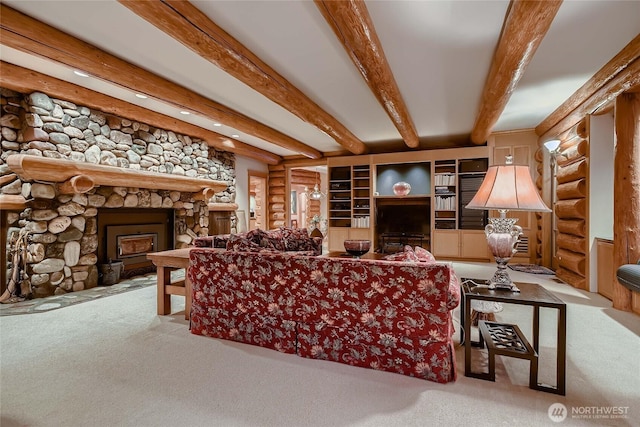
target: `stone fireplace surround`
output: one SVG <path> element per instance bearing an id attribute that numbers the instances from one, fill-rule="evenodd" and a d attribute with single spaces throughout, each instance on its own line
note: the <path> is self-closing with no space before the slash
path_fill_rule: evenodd
<path id="1" fill-rule="evenodd" d="M 215 150 L 202 141 L 97 111 L 65 101 L 51 98 L 40 92 L 25 95 L 0 88 L 1 115 L 0 197 L 23 197 L 27 202 L 23 211 L 7 211 L 2 229 L 9 234 L 25 227 L 30 235 L 24 274 L 30 280 L 34 298 L 92 288 L 98 284 L 98 265 L 107 262 L 102 249 L 104 239 L 99 238 L 99 213 L 108 210 L 169 210 L 173 212 L 171 244 L 176 248 L 188 246 L 195 237 L 209 234 L 209 203 L 215 204 L 218 211 L 227 203 L 233 211 L 235 204 L 235 159 L 234 154 Z M 130 186 L 96 186 L 88 191 L 69 194 L 62 192 L 55 181 L 22 179 L 7 165 L 7 157 L 17 154 L 115 167 L 158 174 L 224 181 L 228 183 L 227 189 L 204 201 L 199 193 L 145 188 L 145 182 L 132 182 Z M 236 226 L 232 211 L 232 228 Z"/>

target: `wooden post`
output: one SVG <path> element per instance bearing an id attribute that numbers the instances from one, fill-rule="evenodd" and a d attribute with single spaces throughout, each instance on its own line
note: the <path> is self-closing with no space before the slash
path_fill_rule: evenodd
<path id="1" fill-rule="evenodd" d="M 614 161 L 614 265 L 616 270 L 620 265 L 628 263 L 636 263 L 640 258 L 640 203 L 640 93 L 623 93 L 616 98 L 615 113 L 615 125 L 617 142 Z M 619 284 L 614 276 L 613 308 L 631 312 L 632 300 L 632 291 Z"/>

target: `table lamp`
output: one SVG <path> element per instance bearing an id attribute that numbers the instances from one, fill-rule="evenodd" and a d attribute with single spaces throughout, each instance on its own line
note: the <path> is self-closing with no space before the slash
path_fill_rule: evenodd
<path id="1" fill-rule="evenodd" d="M 507 218 L 506 214 L 508 210 L 543 212 L 551 211 L 541 199 L 531 177 L 529 167 L 521 165 L 512 165 L 512 156 L 507 156 L 506 165 L 494 165 L 489 168 L 481 185 L 473 199 L 465 207 L 469 209 L 490 210 L 498 210 L 501 216 L 497 218 L 489 218 L 489 223 L 485 228 L 488 245 L 497 262 L 497 269 L 492 278 L 487 281 L 490 289 L 500 289 L 520 292 L 511 279 L 507 271 L 507 264 L 512 256 L 517 252 L 516 247 L 522 234 L 522 228 L 516 224 L 518 218 Z"/>

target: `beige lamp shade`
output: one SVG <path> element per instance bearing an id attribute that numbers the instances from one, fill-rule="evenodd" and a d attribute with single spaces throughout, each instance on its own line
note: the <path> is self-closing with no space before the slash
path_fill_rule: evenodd
<path id="1" fill-rule="evenodd" d="M 551 211 L 542 200 L 532 180 L 528 166 L 507 164 L 498 166 L 490 166 L 482 183 L 476 194 L 466 207 L 470 209 L 489 210 L 505 210 L 524 211 L 547 212 Z"/>

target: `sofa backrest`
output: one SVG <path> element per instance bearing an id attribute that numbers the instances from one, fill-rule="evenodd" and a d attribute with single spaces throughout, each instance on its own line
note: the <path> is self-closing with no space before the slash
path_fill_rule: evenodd
<path id="1" fill-rule="evenodd" d="M 249 313 L 262 313 L 309 323 L 323 323 L 337 327 L 350 327 L 377 322 L 392 330 L 400 329 L 415 332 L 433 331 L 435 325 L 439 334 L 446 335 L 450 326 L 450 311 L 459 304 L 459 284 L 450 263 L 414 263 L 380 260 L 352 259 L 304 256 L 281 253 L 258 253 L 210 250 L 205 248 L 197 248 L 190 251 L 189 278 L 192 284 L 193 304 L 197 307 L 198 301 L 221 308 Z"/>

